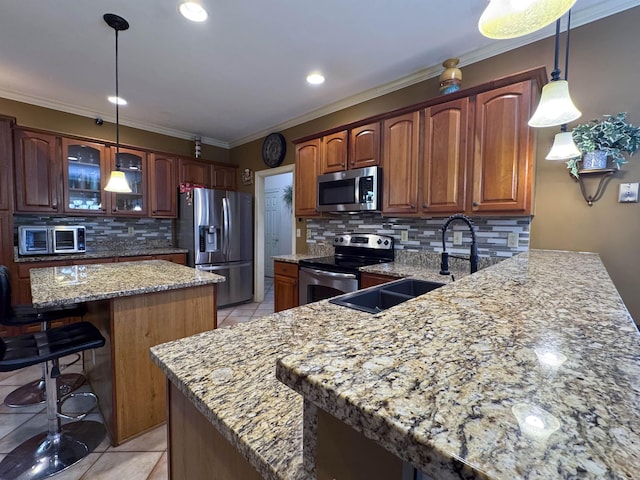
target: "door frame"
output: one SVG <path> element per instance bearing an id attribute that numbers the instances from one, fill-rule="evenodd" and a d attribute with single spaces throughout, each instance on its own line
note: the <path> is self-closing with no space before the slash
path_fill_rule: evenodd
<path id="1" fill-rule="evenodd" d="M 266 170 L 257 171 L 254 176 L 255 180 L 255 192 L 254 239 L 254 302 L 262 302 L 264 299 L 264 265 L 266 260 L 264 254 L 264 204 L 265 182 L 266 177 L 287 173 L 293 173 L 293 182 L 295 182 L 295 164 L 290 164 Z M 292 221 L 292 253 L 296 254 L 296 225 L 293 205 L 295 205 L 295 187 L 293 191 L 292 213 L 291 211 Z"/>

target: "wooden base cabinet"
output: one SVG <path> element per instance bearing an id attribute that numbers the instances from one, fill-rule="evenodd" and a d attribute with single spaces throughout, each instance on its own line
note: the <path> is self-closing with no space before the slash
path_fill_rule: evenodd
<path id="1" fill-rule="evenodd" d="M 284 310 L 296 307 L 298 306 L 298 265 L 286 262 L 274 261 L 274 312 L 278 312 Z"/>
<path id="2" fill-rule="evenodd" d="M 394 281 L 401 279 L 398 277 L 390 276 L 386 275 L 363 272 L 361 275 L 359 288 L 362 289 L 383 284 Z"/>

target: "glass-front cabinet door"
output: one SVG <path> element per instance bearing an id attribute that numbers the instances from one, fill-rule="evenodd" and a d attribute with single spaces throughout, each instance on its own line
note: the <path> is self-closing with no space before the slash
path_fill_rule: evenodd
<path id="1" fill-rule="evenodd" d="M 146 216 L 148 212 L 146 191 L 147 187 L 147 152 L 130 149 L 120 148 L 118 162 L 115 161 L 116 151 L 115 147 L 111 147 L 112 157 L 112 167 L 115 168 L 116 163 L 119 163 L 121 169 L 125 174 L 126 179 L 132 191 L 131 193 L 112 193 L 111 202 L 112 214 L 132 216 Z"/>
<path id="2" fill-rule="evenodd" d="M 108 165 L 105 146 L 100 144 L 78 140 L 62 138 L 64 195 L 64 211 L 68 213 L 97 214 L 102 214 L 107 212 L 106 195 L 103 189 L 105 182 L 105 176 Z"/>

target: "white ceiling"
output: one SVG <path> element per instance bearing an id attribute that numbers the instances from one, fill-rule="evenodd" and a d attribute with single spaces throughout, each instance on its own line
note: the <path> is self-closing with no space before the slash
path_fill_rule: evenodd
<path id="1" fill-rule="evenodd" d="M 512 41 L 495 41 L 482 37 L 477 30 L 477 21 L 488 1 L 484 0 L 455 0 L 448 2 L 421 0 L 202 0 L 210 15 L 202 25 L 185 20 L 177 11 L 178 0 L 15 0 L 2 2 L 0 21 L 0 96 L 91 117 L 100 117 L 113 122 L 116 108 L 105 99 L 115 91 L 115 32 L 102 20 L 103 13 L 116 13 L 130 22 L 130 29 L 119 34 L 120 93 L 130 104 L 120 108 L 120 123 L 188 139 L 200 134 L 206 143 L 225 147 L 236 146 L 275 131 L 440 74 L 442 60 L 454 56 L 461 58 L 461 66 L 553 34 L 554 26 Z M 572 11 L 572 27 L 639 5 L 631 0 L 578 0 Z M 306 74 L 320 69 L 328 80 L 321 86 L 306 85 Z"/>

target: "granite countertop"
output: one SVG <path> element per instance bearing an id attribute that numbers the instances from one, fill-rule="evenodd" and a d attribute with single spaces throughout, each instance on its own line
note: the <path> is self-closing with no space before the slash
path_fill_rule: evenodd
<path id="1" fill-rule="evenodd" d="M 85 253 L 48 255 L 19 256 L 17 246 L 14 249 L 14 263 L 61 261 L 84 259 L 93 259 L 121 257 L 174 254 L 187 253 L 188 249 L 170 247 L 160 248 L 139 248 L 139 247 L 124 249 L 93 251 L 89 251 Z"/>
<path id="2" fill-rule="evenodd" d="M 162 260 L 142 261 L 39 268 L 31 268 L 30 279 L 33 305 L 37 308 L 51 307 L 98 300 L 156 292 L 224 282 L 225 277 Z"/>
<path id="3" fill-rule="evenodd" d="M 280 261 L 290 263 L 297 263 L 301 260 L 319 257 L 321 255 L 316 255 L 308 253 L 300 254 L 281 255 L 273 256 L 271 258 L 275 261 Z"/>
<path id="4" fill-rule="evenodd" d="M 597 255 L 568 252 L 532 251 L 502 262 L 374 316 L 322 301 L 275 314 L 231 328 L 212 331 L 151 348 L 151 356 L 169 378 L 266 479 L 309 479 L 302 453 L 303 397 L 380 443 L 383 447 L 439 479 L 458 478 L 632 478 L 640 468 L 640 335 Z M 529 405 L 529 416 L 555 417 L 561 425 L 545 442 L 529 437 L 519 429 L 512 407 Z"/>

